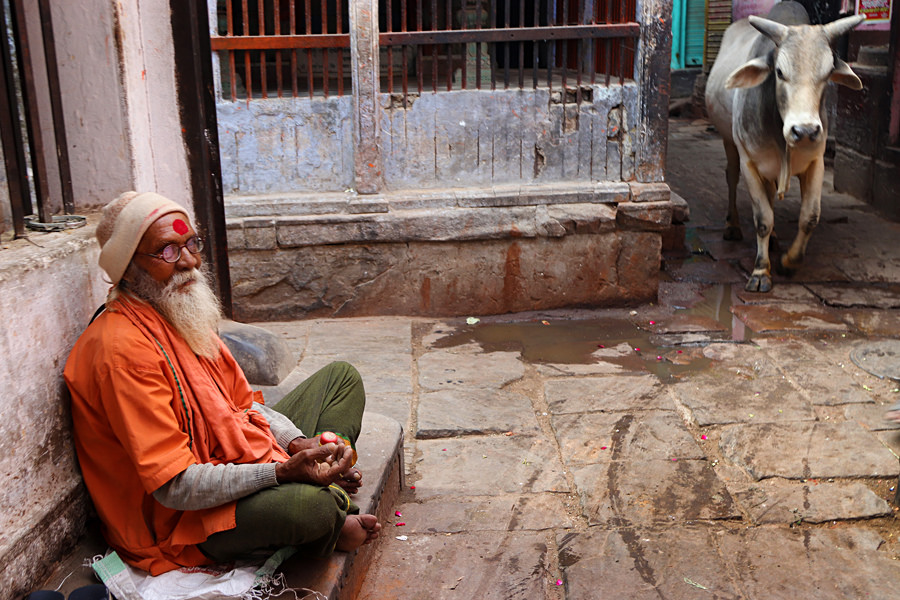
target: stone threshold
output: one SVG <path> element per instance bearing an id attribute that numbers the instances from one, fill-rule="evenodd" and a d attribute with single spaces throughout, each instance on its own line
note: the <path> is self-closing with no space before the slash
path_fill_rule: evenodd
<path id="1" fill-rule="evenodd" d="M 355 193 L 339 194 L 271 195 L 226 198 L 226 222 L 229 248 L 233 250 L 266 250 L 340 244 L 466 241 L 540 237 L 555 238 L 576 234 L 622 231 L 666 231 L 671 225 L 675 208 L 666 183 L 639 183 L 601 182 L 524 186 L 514 185 L 489 188 L 410 191 L 364 196 Z"/>

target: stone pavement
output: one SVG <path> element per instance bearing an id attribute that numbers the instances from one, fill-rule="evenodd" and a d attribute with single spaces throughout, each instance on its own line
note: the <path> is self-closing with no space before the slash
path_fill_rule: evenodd
<path id="1" fill-rule="evenodd" d="M 859 351 L 877 340 L 897 340 L 900 330 L 900 225 L 881 219 L 864 204 L 825 187 L 822 219 L 810 242 L 808 261 L 792 280 L 776 277 L 773 293 L 747 294 L 742 289 L 755 252 L 747 192 L 740 186 L 745 242 L 721 241 L 725 210 L 724 152 L 705 122 L 670 122 L 668 182 L 690 205 L 685 248 L 675 248 L 665 257 L 658 303 L 628 309 L 555 311 L 465 319 L 361 318 L 259 324 L 284 337 L 300 365 L 270 396 L 274 396 L 333 359 L 357 365 L 366 381 L 369 411 L 389 416 L 404 426 L 405 481 L 358 597 L 362 600 L 415 599 L 789 599 L 900 598 L 900 522 L 892 505 L 900 467 L 900 430 L 881 419 L 886 407 L 900 400 L 900 382 L 871 375 Z M 797 226 L 797 184 L 776 212 L 776 229 L 786 245 Z"/>
<path id="2" fill-rule="evenodd" d="M 876 377 L 854 362 L 851 351 L 900 334 L 900 226 L 880 219 L 865 205 L 826 187 L 821 224 L 813 236 L 806 265 L 791 279 L 775 278 L 775 291 L 767 295 L 745 293 L 742 288 L 753 257 L 755 240 L 721 242 L 724 219 L 724 152 L 704 122 L 672 121 L 669 151 L 670 184 L 690 205 L 686 249 L 666 255 L 658 303 L 624 310 L 574 310 L 463 319 L 366 318 L 265 324 L 288 339 L 302 359 L 298 377 L 337 357 L 355 363 L 366 381 L 370 408 L 405 424 L 405 486 L 360 593 L 361 600 L 472 598 L 574 599 L 641 598 L 800 599 L 900 597 L 900 529 L 892 502 L 900 469 L 900 430 L 882 420 L 884 409 L 900 399 L 899 383 Z M 796 188 L 776 212 L 776 228 L 786 245 L 796 226 Z M 746 236 L 752 231 L 746 191 L 741 193 Z"/>

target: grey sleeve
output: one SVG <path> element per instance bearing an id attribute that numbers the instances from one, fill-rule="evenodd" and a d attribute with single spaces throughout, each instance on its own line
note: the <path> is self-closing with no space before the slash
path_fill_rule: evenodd
<path id="1" fill-rule="evenodd" d="M 298 437 L 306 437 L 300 429 L 296 427 L 290 419 L 284 415 L 262 404 L 254 402 L 253 409 L 257 411 L 265 417 L 276 440 L 282 448 L 286 449 L 292 440 Z"/>
<path id="2" fill-rule="evenodd" d="M 244 497 L 260 490 L 278 485 L 275 474 L 276 464 L 223 464 L 215 465 L 208 463 L 191 465 L 153 492 L 153 497 L 165 507 L 176 510 L 198 510 L 218 506 Z"/>

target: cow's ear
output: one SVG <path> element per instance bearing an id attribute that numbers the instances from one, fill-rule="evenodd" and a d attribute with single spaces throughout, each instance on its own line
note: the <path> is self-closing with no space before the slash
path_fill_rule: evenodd
<path id="1" fill-rule="evenodd" d="M 726 81 L 725 85 L 727 89 L 755 87 L 763 83 L 771 72 L 771 68 L 767 60 L 760 58 L 756 58 L 749 61 L 731 73 Z"/>
<path id="2" fill-rule="evenodd" d="M 862 89 L 863 85 L 861 81 L 848 64 L 835 56 L 835 67 L 829 78 L 836 83 L 847 87 L 856 90 Z"/>

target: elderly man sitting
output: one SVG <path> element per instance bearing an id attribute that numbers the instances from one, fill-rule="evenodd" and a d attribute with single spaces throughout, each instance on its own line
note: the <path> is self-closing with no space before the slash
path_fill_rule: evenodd
<path id="1" fill-rule="evenodd" d="M 361 484 L 361 474 L 352 466 L 365 402 L 363 386 L 356 369 L 345 363 L 334 363 L 317 372 L 272 408 L 264 406 L 261 394 L 252 390 L 235 360 L 216 334 L 221 310 L 201 267 L 202 242 L 181 206 L 157 194 L 128 192 L 106 206 L 96 232 L 102 249 L 99 262 L 113 283 L 104 311 L 89 326 L 74 346 L 63 373 L 71 393 L 75 444 L 84 479 L 102 521 L 106 540 L 127 562 L 154 575 L 181 567 L 224 562 L 291 545 L 310 555 L 324 556 L 336 549 L 350 551 L 378 537 L 381 526 L 374 515 L 361 515 L 349 497 Z"/>

